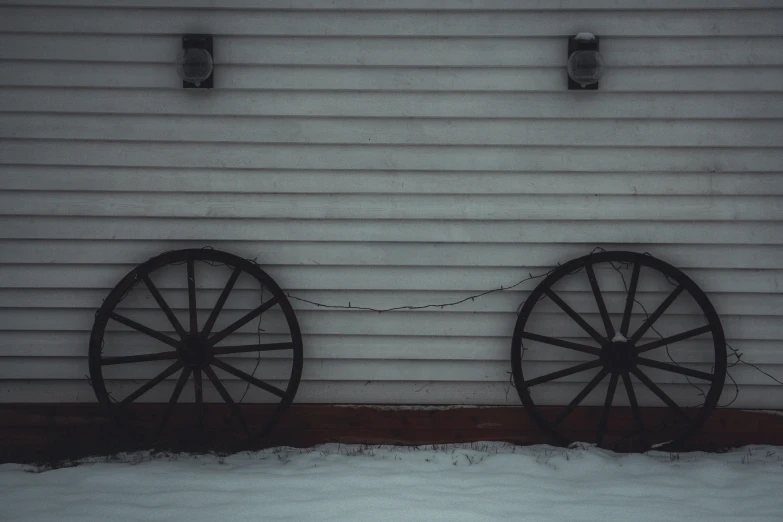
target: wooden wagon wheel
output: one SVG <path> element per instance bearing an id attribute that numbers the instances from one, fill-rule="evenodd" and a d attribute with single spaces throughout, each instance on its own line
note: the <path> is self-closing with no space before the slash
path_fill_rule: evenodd
<path id="1" fill-rule="evenodd" d="M 671 265 L 646 254 L 619 251 L 597 253 L 572 260 L 556 269 L 537 286 L 522 306 L 514 329 L 511 358 L 514 381 L 520 398 L 532 419 L 559 443 L 568 444 L 575 439 L 613 449 L 642 451 L 654 447 L 674 447 L 700 429 L 716 406 L 723 387 L 726 369 L 726 350 L 724 334 L 718 315 L 703 291 L 681 271 Z M 663 390 L 649 375 L 651 371 L 659 374 L 663 380 L 683 381 L 672 385 L 703 387 L 702 406 L 688 408 Z M 561 359 L 580 363 L 539 375 L 523 372 L 523 352 L 533 349 L 542 354 L 541 360 Z M 630 271 L 630 281 L 613 294 L 614 308 L 608 306 L 596 274 L 615 274 L 621 266 Z M 641 287 L 652 288 L 650 279 L 668 280 L 666 295 L 648 314 L 639 301 Z M 674 323 L 689 317 L 687 326 L 676 324 L 674 332 L 653 336 L 674 301 L 691 308 L 691 315 L 680 315 Z M 609 381 L 605 394 L 596 395 L 603 404 L 574 419 L 573 412 L 607 377 Z M 584 285 L 582 308 L 591 314 L 577 313 L 557 292 Z M 555 394 L 546 395 L 544 388 L 556 384 L 561 395 L 565 391 L 569 400 L 564 409 L 548 408 L 535 402 L 553 402 Z M 655 419 L 641 410 L 637 398 L 639 392 L 667 408 L 657 410 Z M 547 332 L 536 332 L 536 315 L 544 311 L 552 313 Z M 624 399 L 630 408 L 617 408 L 618 399 Z M 702 351 L 694 350 L 693 342 L 707 345 Z M 676 359 L 672 354 L 678 346 L 683 347 Z M 606 429 L 613 420 L 615 429 Z M 682 362 L 683 358 L 697 361 Z"/>
<path id="2" fill-rule="evenodd" d="M 164 253 L 141 264 L 128 273 L 109 294 L 96 314 L 90 340 L 89 361 L 91 383 L 98 400 L 116 420 L 128 421 L 130 405 L 158 387 L 158 398 L 169 399 L 152 435 L 160 439 L 188 382 L 192 380 L 195 417 L 203 425 L 205 391 L 214 392 L 230 407 L 234 419 L 248 437 L 263 437 L 273 429 L 293 400 L 300 380 L 303 363 L 303 345 L 299 326 L 290 303 L 275 281 L 254 263 L 226 252 L 210 249 L 183 249 Z M 277 404 L 266 418 L 249 423 L 224 382 L 232 376 L 236 395 L 249 387 L 260 389 L 267 400 Z M 275 342 L 261 342 L 260 331 L 254 328 L 252 334 L 246 331 L 264 314 L 282 311 L 282 320 Z M 264 361 L 278 366 L 275 380 L 285 385 L 273 384 L 238 368 L 235 361 L 259 365 L 262 353 L 274 358 Z M 178 371 L 179 375 L 170 395 L 159 395 L 167 380 L 169 389 Z M 165 280 L 170 289 L 168 301 L 163 294 L 168 291 L 154 282 L 155 278 Z M 234 299 L 241 301 L 235 310 L 227 310 L 226 304 Z M 145 382 L 140 386 L 128 386 L 129 378 Z M 249 337 L 251 341 L 237 344 L 236 339 Z M 225 318 L 237 313 L 236 309 L 242 309 L 241 317 Z M 178 308 L 183 310 L 184 322 L 177 317 Z M 225 373 L 222 380 L 215 369 Z M 250 299 L 234 298 L 235 293 Z M 246 306 L 248 300 L 260 303 Z M 172 307 L 171 300 L 182 304 Z M 111 377 L 113 371 L 121 377 Z M 214 304 L 207 304 L 215 296 Z"/>

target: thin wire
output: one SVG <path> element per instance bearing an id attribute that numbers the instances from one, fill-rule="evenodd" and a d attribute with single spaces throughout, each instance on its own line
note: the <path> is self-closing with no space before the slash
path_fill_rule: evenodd
<path id="1" fill-rule="evenodd" d="M 454 306 L 494 293 L 511 290 L 528 281 L 545 277 L 551 274 L 555 269 L 553 269 L 547 272 L 537 275 L 530 273 L 523 279 L 510 286 L 502 286 L 473 295 L 464 298 L 456 301 L 438 304 L 418 305 L 406 305 L 381 309 L 370 307 L 352 305 L 350 301 L 347 305 L 337 305 L 321 303 L 295 296 L 289 293 L 285 293 L 288 298 L 307 303 L 318 307 L 334 309 L 346 309 L 382 313 L 405 310 L 419 310 L 431 308 L 442 308 Z"/>
<path id="2" fill-rule="evenodd" d="M 256 331 L 257 335 L 257 341 L 260 346 L 261 343 L 261 332 L 266 330 L 261 329 L 261 321 L 263 313 L 259 315 Z M 260 364 L 261 358 L 261 351 L 258 351 L 255 366 L 251 374 L 251 376 L 255 377 L 255 374 Z M 242 403 L 245 397 L 249 390 L 251 382 L 248 382 L 242 396 L 237 403 Z M 260 302 L 263 303 L 264 301 L 263 297 L 264 285 L 262 285 L 260 295 Z"/>
<path id="3" fill-rule="evenodd" d="M 550 275 L 562 265 L 557 262 L 557 267 L 537 275 L 528 272 L 528 276 L 509 286 L 502 286 L 485 291 L 454 301 L 438 304 L 416 305 L 406 305 L 387 308 L 378 308 L 353 305 L 349 300 L 348 305 L 340 305 L 321 303 L 286 293 L 287 298 L 321 308 L 336 309 L 345 309 L 383 313 L 406 310 L 413 311 L 434 308 L 443 308 L 455 306 L 498 292 L 509 291 L 528 281 L 544 278 Z M 742 359 L 743 354 L 726 343 L 727 348 L 732 352 L 726 357 L 736 357 L 735 361 L 728 363 L 727 368 L 732 368 L 739 364 L 744 364 L 750 366 L 782 386 L 782 382 L 757 366 Z M 628 286 L 621 268 L 627 269 L 631 264 L 627 262 L 618 262 L 619 266 L 610 261 L 611 266 L 620 274 L 627 296 L 628 292 Z M 727 369 L 727 375 L 735 387 L 735 396 L 727 405 L 718 407 L 727 407 L 735 402 L 739 393 L 739 387 L 736 381 Z M 132 284 L 118 302 L 122 301 L 141 280 L 137 272 Z M 262 313 L 259 317 L 257 328 L 257 333 L 260 345 L 261 332 L 265 331 L 261 327 Z M 667 343 L 666 348 L 667 357 L 676 365 L 682 367 L 671 355 Z M 252 375 L 254 376 L 260 364 L 261 356 L 259 351 Z M 225 266 L 225 263 L 202 260 L 198 260 L 213 266 Z M 699 390 L 700 396 L 704 396 L 704 392 L 686 376 L 690 385 Z M 639 305 L 649 319 L 649 314 L 642 303 L 635 299 L 635 303 Z M 592 250 L 591 254 L 598 252 L 605 252 L 605 248 L 597 247 Z M 665 337 L 652 325 L 651 329 L 661 338 Z M 249 382 L 239 402 L 243 400 L 249 389 Z M 260 267 L 256 258 L 246 260 Z M 663 274 L 671 285 L 677 286 L 667 275 Z M 510 387 L 516 387 L 511 375 L 509 381 Z M 201 250 L 214 250 L 213 246 L 204 246 Z M 581 271 L 583 267 L 573 270 L 569 275 Z M 524 301 L 517 308 L 517 314 L 519 314 Z M 184 264 L 186 261 L 169 264 L 173 265 Z M 650 252 L 643 252 L 642 255 L 651 256 Z M 525 351 L 523 346 L 522 356 Z M 263 296 L 263 285 L 261 291 Z"/>
<path id="4" fill-rule="evenodd" d="M 562 265 L 558 262 L 556 267 L 551 269 L 547 272 L 536 275 L 528 272 L 528 276 L 510 286 L 503 286 L 472 295 L 456 301 L 438 304 L 418 305 L 406 305 L 380 309 L 371 307 L 359 306 L 353 306 L 349 300 L 348 305 L 334 305 L 321 303 L 306 299 L 286 293 L 288 298 L 307 303 L 319 307 L 334 309 L 347 309 L 382 313 L 405 310 L 419 310 L 431 308 L 443 308 L 458 305 L 493 293 L 507 291 L 511 290 L 528 281 L 547 277 L 561 267 Z M 566 275 L 571 275 L 581 271 L 584 267 L 579 267 Z M 605 251 L 600 247 L 596 247 L 590 252 L 593 254 L 599 251 Z M 524 303 L 523 301 L 517 308 L 517 314 Z"/>
<path id="5" fill-rule="evenodd" d="M 627 298 L 629 291 L 627 283 L 620 267 L 609 261 L 612 268 L 619 274 L 623 284 Z M 666 423 L 672 413 L 671 409 L 667 408 L 665 415 L 654 429 L 644 431 L 651 432 L 660 430 Z M 649 319 L 649 314 L 643 304 L 634 297 L 634 303 L 639 305 L 645 315 L 645 321 Z M 678 362 L 674 360 L 669 351 L 669 345 L 665 344 L 665 349 L 667 356 L 677 367 L 682 367 Z M 688 383 L 698 390 L 700 396 L 704 397 L 705 393 L 686 376 L 685 377 Z M 622 437 L 617 442 L 621 442 L 635 436 L 636 432 L 634 432 Z M 662 339 L 665 337 L 651 324 L 650 329 Z M 631 263 L 629 262 L 618 262 L 618 265 L 627 270 Z M 673 287 L 677 285 L 668 278 L 667 274 L 663 274 L 666 279 Z M 648 252 L 642 254 L 652 257 Z M 730 376 L 730 378 L 736 385 L 736 381 Z M 739 392 L 738 386 L 735 399 Z M 702 407 L 704 402 L 698 407 Z"/>
<path id="6" fill-rule="evenodd" d="M 732 382 L 735 388 L 735 394 L 732 400 L 725 405 L 716 404 L 716 408 L 724 408 L 729 406 L 737 400 L 739 393 L 739 386 L 736 381 L 727 369 L 734 366 L 741 360 L 737 356 L 737 362 L 731 364 L 727 364 L 726 374 Z M 628 287 L 624 275 L 619 267 L 615 266 L 614 262 L 610 262 L 611 266 L 621 277 L 627 297 L 628 293 Z M 706 397 L 705 393 L 699 386 L 692 382 L 688 376 L 685 376 L 687 382 L 699 392 L 699 396 Z M 665 344 L 665 351 L 670 361 L 678 367 L 683 367 L 670 355 L 669 345 Z M 649 314 L 643 304 L 635 298 L 634 303 L 639 304 L 647 319 L 649 319 Z M 733 353 L 726 356 L 728 362 L 728 358 L 732 355 L 736 356 L 737 351 L 730 347 L 729 343 L 725 343 Z M 672 281 L 666 274 L 663 274 L 669 284 L 677 287 L 677 283 Z M 665 337 L 651 324 L 651 329 L 662 339 Z M 617 263 L 623 266 L 626 270 L 631 263 L 627 262 Z M 652 256 L 646 252 L 642 255 Z M 703 403 L 697 407 L 703 407 Z M 714 364 L 712 368 L 714 372 Z"/>
<path id="7" fill-rule="evenodd" d="M 730 347 L 727 342 L 727 348 L 728 346 L 733 353 L 729 355 L 736 357 L 736 361 L 729 366 L 730 367 L 736 366 L 738 364 L 743 364 L 751 367 L 755 369 L 777 383 L 778 384 L 783 385 L 783 383 L 772 375 L 761 369 L 757 365 L 748 362 L 740 358 L 745 354 L 740 352 L 732 347 Z"/>
<path id="8" fill-rule="evenodd" d="M 614 265 L 614 262 L 610 262 L 611 267 L 620 275 L 627 297 L 629 290 L 624 275 L 619 267 Z M 682 365 L 673 358 L 670 352 L 669 344 L 668 343 L 664 345 L 666 354 L 670 361 L 678 367 L 682 367 Z M 684 376 L 688 383 L 699 392 L 699 396 L 704 397 L 705 395 L 704 391 L 697 385 L 690 380 L 689 376 Z M 634 297 L 634 303 L 639 305 L 645 315 L 645 319 L 649 320 L 649 314 L 644 305 Z M 656 329 L 654 325 L 650 325 L 650 329 L 663 340 L 664 336 Z M 677 285 L 675 282 L 671 281 L 667 274 L 662 273 L 669 284 L 676 287 Z M 631 263 L 629 262 L 617 262 L 627 270 Z M 642 255 L 651 255 L 646 252 Z"/>

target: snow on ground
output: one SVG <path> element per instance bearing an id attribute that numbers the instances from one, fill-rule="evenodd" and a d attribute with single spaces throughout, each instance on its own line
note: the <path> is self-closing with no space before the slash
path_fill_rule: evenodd
<path id="1" fill-rule="evenodd" d="M 477 444 L 417 447 L 327 445 L 306 449 L 278 448 L 223 457 L 215 456 L 128 454 L 113 459 L 99 458 L 87 459 L 77 466 L 41 472 L 31 465 L 0 464 L 0 521 L 242 521 L 472 521 L 684 521 L 783 521 L 783 447 L 755 446 L 720 454 L 651 452 L 645 455 L 622 455 L 591 447 L 567 449 L 544 446 L 523 447 L 500 443 Z"/>

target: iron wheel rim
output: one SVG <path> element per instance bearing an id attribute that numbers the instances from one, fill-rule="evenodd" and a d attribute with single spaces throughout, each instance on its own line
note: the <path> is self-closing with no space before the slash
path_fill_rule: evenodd
<path id="1" fill-rule="evenodd" d="M 96 313 L 90 338 L 89 355 L 90 381 L 98 401 L 114 420 L 128 425 L 127 418 L 123 416 L 127 406 L 165 380 L 180 371 L 179 379 L 154 438 L 158 442 L 185 385 L 192 381 L 198 420 L 203 423 L 203 387 L 209 382 L 229 406 L 235 419 L 242 427 L 247 440 L 256 440 L 267 436 L 279 422 L 293 401 L 299 386 L 303 365 L 303 345 L 301 331 L 293 309 L 285 294 L 273 279 L 256 264 L 233 254 L 209 248 L 177 250 L 163 253 L 148 260 L 131 270 L 110 292 Z M 165 340 L 126 322 L 126 326 L 161 341 L 158 345 L 165 351 L 147 354 L 151 356 L 159 355 L 161 359 L 139 359 L 103 356 L 106 328 L 110 321 L 123 322 L 125 318 L 114 310 L 135 286 L 146 286 L 173 328 L 175 336 L 156 332 L 169 340 Z M 170 360 L 173 364 L 142 386 L 153 385 L 128 402 L 124 402 L 140 389 L 119 402 L 112 398 L 106 386 L 103 368 L 110 364 L 130 364 L 153 360 Z M 280 397 L 277 405 L 260 427 L 251 432 L 238 404 L 226 390 L 213 367 L 226 371 L 251 386 L 261 387 L 262 383 L 270 386 L 264 390 Z M 218 356 L 236 353 L 259 353 L 272 350 L 291 350 L 291 371 L 284 390 L 263 382 L 223 361 Z M 257 343 L 249 345 L 226 345 L 222 343 L 243 326 L 274 307 L 280 307 L 292 339 L 285 343 Z M 188 300 L 188 323 L 177 326 L 178 319 L 169 317 L 171 310 L 149 276 L 156 271 L 172 265 L 184 265 L 186 269 Z M 234 289 L 234 284 L 242 274 L 247 274 L 272 295 L 256 308 L 217 332 L 213 330 L 226 302 Z M 232 272 L 207 320 L 199 325 L 195 271 L 196 262 L 229 267 Z M 138 438 L 140 432 L 133 426 L 128 426 Z M 201 359 L 195 355 L 200 349 Z"/>
<path id="2" fill-rule="evenodd" d="M 566 412 L 576 400 L 575 409 L 606 377 L 610 380 L 596 432 L 596 444 L 607 447 L 603 442 L 614 398 L 621 387 L 625 391 L 636 427 L 630 437 L 636 440 L 628 445 L 632 451 L 645 451 L 653 447 L 663 449 L 676 447 L 694 434 L 703 426 L 718 403 L 724 385 L 727 365 L 725 336 L 717 313 L 705 293 L 685 273 L 673 266 L 648 254 L 625 251 L 612 251 L 595 253 L 571 260 L 551 272 L 530 294 L 520 309 L 513 333 L 511 351 L 512 373 L 517 393 L 527 412 L 534 422 L 558 444 L 567 445 L 576 442 L 560 427 L 565 418 L 549 419 L 540 406 L 536 405 L 529 388 L 561 378 L 542 379 L 561 372 L 555 372 L 526 380 L 522 367 L 524 340 L 540 341 L 551 348 L 580 351 L 584 348 L 590 348 L 597 363 L 572 366 L 566 370 L 582 368 L 563 377 L 598 368 L 598 373 L 579 394 L 574 397 L 563 412 L 567 416 L 574 411 Z M 689 422 L 671 438 L 655 445 L 641 419 L 641 408 L 636 400 L 635 387 L 645 386 L 680 418 L 680 414 L 657 393 L 668 395 L 651 381 L 644 382 L 645 372 L 640 367 L 671 371 L 670 365 L 651 364 L 644 353 L 702 335 L 711 333 L 714 358 L 709 388 L 696 415 L 689 416 Z M 558 295 L 552 289 L 555 283 L 582 271 L 586 272 L 606 334 L 594 328 L 589 333 L 599 346 L 575 346 L 551 345 L 551 340 L 564 341 L 558 338 L 535 339 L 536 334 L 525 330 L 531 314 L 540 300 Z M 665 338 L 668 342 L 657 341 L 642 343 L 642 337 L 666 311 L 671 304 L 684 292 L 690 295 L 704 314 L 706 325 Z M 636 293 L 642 267 L 659 272 L 677 285 L 660 306 L 642 324 L 635 332 L 629 333 L 630 317 L 635 306 Z M 630 285 L 626 289 L 620 327 L 612 322 L 595 278 L 593 266 L 600 263 L 619 263 L 634 266 Z M 607 352 L 616 347 L 610 336 L 612 329 L 631 343 L 627 346 L 636 353 L 631 361 L 607 361 Z M 690 372 L 689 377 L 698 376 L 703 383 L 705 376 Z M 635 384 L 631 378 L 631 374 L 638 379 Z M 559 308 L 568 315 L 564 308 L 558 304 Z M 616 445 L 607 449 L 619 449 Z"/>

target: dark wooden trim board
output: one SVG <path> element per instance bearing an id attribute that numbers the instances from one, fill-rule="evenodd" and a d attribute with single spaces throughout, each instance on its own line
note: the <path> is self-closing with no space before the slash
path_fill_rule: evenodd
<path id="1" fill-rule="evenodd" d="M 226 405 L 208 405 L 204 419 L 204 429 L 195 425 L 192 405 L 181 405 L 166 429 L 160 449 L 191 451 L 235 451 L 282 445 L 305 447 L 327 442 L 416 445 L 484 441 L 503 441 L 520 444 L 552 443 L 551 439 L 533 424 L 522 407 L 402 407 L 297 404 L 293 406 L 271 434 L 263 440 L 244 443 L 241 430 Z M 43 462 L 151 448 L 156 444 L 145 432 L 151 432 L 166 407 L 162 404 L 134 404 L 127 412 L 135 420 L 131 425 L 119 424 L 106 417 L 96 404 L 0 404 L 0 462 Z M 706 426 L 681 449 L 711 451 L 751 444 L 783 445 L 783 414 L 772 412 L 723 409 L 714 411 Z M 600 415 L 600 408 L 579 408 L 569 417 L 570 429 L 586 434 L 581 440 L 589 441 L 590 430 Z M 265 405 L 241 405 L 249 425 L 258 424 L 270 410 Z M 608 432 L 617 432 L 631 421 L 630 412 L 613 412 Z M 647 409 L 644 413 L 653 417 L 668 410 Z"/>

